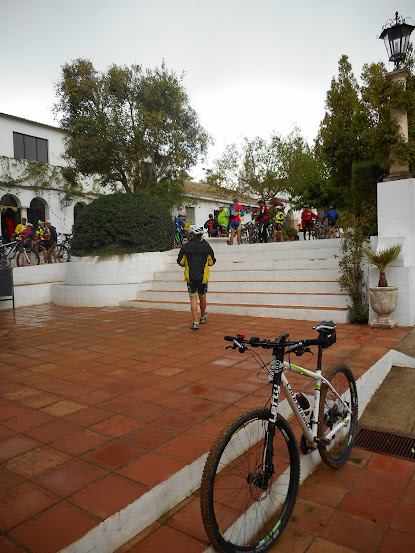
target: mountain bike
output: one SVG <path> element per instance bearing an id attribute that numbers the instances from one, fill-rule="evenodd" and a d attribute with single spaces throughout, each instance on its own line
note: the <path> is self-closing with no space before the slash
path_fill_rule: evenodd
<path id="1" fill-rule="evenodd" d="M 318 338 L 288 341 L 289 333 L 280 335 L 274 341 L 255 337 L 246 340 L 243 334 L 225 336 L 225 340 L 232 342 L 231 348 L 243 353 L 249 351 L 261 368 L 258 375 L 264 370 L 268 375 L 268 381 L 272 384 L 269 406 L 247 410 L 227 424 L 213 444 L 204 467 L 200 495 L 202 516 L 206 532 L 214 548 L 225 553 L 267 551 L 281 535 L 293 510 L 299 485 L 300 469 L 300 458 L 295 436 L 289 424 L 278 411 L 281 385 L 285 388 L 287 400 L 303 432 L 300 441 L 300 450 L 305 455 L 317 449 L 323 461 L 332 468 L 340 468 L 349 456 L 355 437 L 358 414 L 358 401 L 354 377 L 349 367 L 342 365 L 333 368 L 323 377 L 321 370 L 323 350 L 336 342 L 335 322 L 322 321 L 313 327 L 318 333 Z M 301 392 L 294 393 L 285 374 L 289 371 L 315 379 L 314 398 L 309 398 Z M 290 354 L 300 356 L 311 351 L 311 346 L 318 346 L 317 367 L 314 372 L 291 363 Z M 252 348 L 272 349 L 270 362 L 266 364 Z"/>
<path id="2" fill-rule="evenodd" d="M 313 239 L 324 239 L 328 237 L 328 226 L 323 223 L 319 220 L 318 220 L 314 222 L 314 227 L 311 232 L 312 234 Z"/>
<path id="3" fill-rule="evenodd" d="M 18 267 L 38 265 L 39 263 L 39 257 L 36 251 L 30 246 L 21 242 L 21 241 L 16 240 L 5 244 L 0 243 L 0 268 L 7 268 L 11 265 L 11 261 L 16 255 L 16 264 Z"/>
<path id="4" fill-rule="evenodd" d="M 53 247 L 49 248 L 48 253 L 48 262 L 51 263 L 57 262 L 59 263 L 66 262 L 70 262 L 71 258 L 70 251 L 70 242 L 72 235 L 68 234 L 58 234 L 58 242 Z"/>

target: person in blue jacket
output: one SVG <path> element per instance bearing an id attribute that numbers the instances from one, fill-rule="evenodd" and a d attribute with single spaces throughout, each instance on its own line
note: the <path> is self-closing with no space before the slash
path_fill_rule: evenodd
<path id="1" fill-rule="evenodd" d="M 322 220 L 324 222 L 327 217 L 328 223 L 328 238 L 335 238 L 335 233 L 337 222 L 337 221 L 339 217 L 338 213 L 336 212 L 333 206 L 330 206 L 329 209 L 324 216 Z"/>

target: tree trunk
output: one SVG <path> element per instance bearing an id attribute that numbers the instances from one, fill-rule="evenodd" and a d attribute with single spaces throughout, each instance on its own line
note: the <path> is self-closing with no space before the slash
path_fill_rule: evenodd
<path id="1" fill-rule="evenodd" d="M 380 272 L 380 276 L 378 284 L 378 287 L 387 287 L 388 285 L 384 270 L 383 272 L 381 269 Z"/>

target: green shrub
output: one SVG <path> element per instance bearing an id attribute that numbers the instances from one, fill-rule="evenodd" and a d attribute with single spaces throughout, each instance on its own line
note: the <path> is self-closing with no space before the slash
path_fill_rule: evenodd
<path id="1" fill-rule="evenodd" d="M 86 206 L 79 212 L 74 225 L 72 248 L 73 253 L 80 256 L 89 255 L 105 255 L 167 250 L 172 246 L 174 234 L 174 228 L 171 214 L 168 208 L 158 200 L 151 196 L 144 194 L 134 194 L 116 193 L 99 197 Z"/>

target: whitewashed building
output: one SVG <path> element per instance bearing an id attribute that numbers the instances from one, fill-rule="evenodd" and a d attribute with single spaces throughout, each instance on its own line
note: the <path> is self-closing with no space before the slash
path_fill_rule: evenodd
<path id="1" fill-rule="evenodd" d="M 71 233 L 73 224 L 79 210 L 99 194 L 108 193 L 110 189 L 101 188 L 98 179 L 85 179 L 82 183 L 82 189 L 71 188 L 63 177 L 61 170 L 67 165 L 64 159 L 63 131 L 57 127 L 32 121 L 11 115 L 0 113 L 0 184 L 1 236 L 7 237 L 9 225 L 14 226 L 20 223 L 23 217 L 35 226 L 38 220 L 50 220 L 59 233 Z M 221 206 L 227 208 L 232 202 L 233 192 L 225 197 L 218 192 L 213 192 L 207 184 L 188 182 L 185 187 L 190 200 L 180 209 L 186 211 L 188 222 L 202 226 L 207 220 L 210 213 L 217 214 Z M 252 210 L 257 205 L 255 198 L 239 197 L 240 203 L 245 206 L 244 224 L 251 220 Z M 287 223 L 294 227 L 294 214 L 288 212 Z M 281 196 L 280 200 L 288 204 L 286 197 Z"/>

